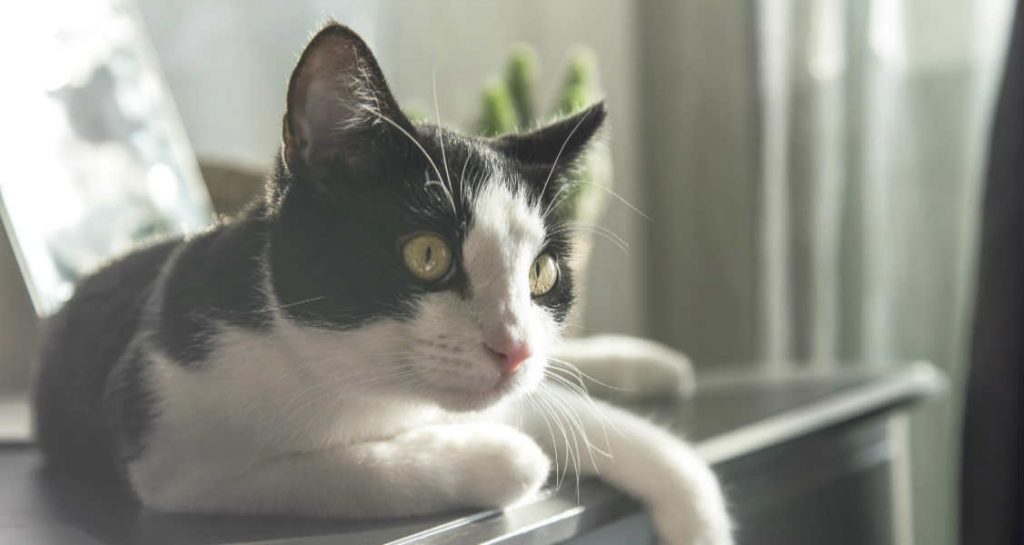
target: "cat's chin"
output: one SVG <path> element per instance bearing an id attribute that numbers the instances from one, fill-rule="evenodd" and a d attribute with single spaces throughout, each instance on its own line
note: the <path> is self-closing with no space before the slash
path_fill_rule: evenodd
<path id="1" fill-rule="evenodd" d="M 438 388 L 431 397 L 441 408 L 453 412 L 474 412 L 484 410 L 513 395 L 518 388 L 516 381 L 502 380 L 489 389 L 481 390 L 462 388 Z"/>

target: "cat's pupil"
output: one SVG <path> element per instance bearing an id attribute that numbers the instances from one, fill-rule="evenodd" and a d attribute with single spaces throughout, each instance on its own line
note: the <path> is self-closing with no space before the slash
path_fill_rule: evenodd
<path id="1" fill-rule="evenodd" d="M 431 262 L 432 256 L 432 246 L 428 245 L 426 248 L 425 253 L 425 262 L 429 264 Z"/>

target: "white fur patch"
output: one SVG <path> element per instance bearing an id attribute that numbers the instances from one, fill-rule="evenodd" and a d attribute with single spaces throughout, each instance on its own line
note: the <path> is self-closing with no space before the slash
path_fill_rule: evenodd
<path id="1" fill-rule="evenodd" d="M 532 388 L 542 380 L 547 356 L 557 338 L 559 326 L 553 315 L 532 300 L 529 285 L 529 268 L 543 247 L 545 231 L 539 210 L 528 202 L 525 195 L 513 193 L 501 181 L 493 181 L 474 197 L 472 223 L 462 249 L 462 265 L 469 279 L 468 297 L 452 292 L 439 292 L 424 298 L 417 317 L 409 326 L 411 337 L 416 340 L 417 368 L 424 382 L 446 391 L 453 406 L 482 407 L 511 390 Z M 505 380 L 485 347 L 509 342 L 527 345 L 533 355 L 518 372 Z M 496 395 L 488 395 L 497 386 L 501 386 Z"/>

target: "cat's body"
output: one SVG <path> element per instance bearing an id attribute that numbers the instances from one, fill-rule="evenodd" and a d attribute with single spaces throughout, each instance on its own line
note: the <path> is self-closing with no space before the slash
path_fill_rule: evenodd
<path id="1" fill-rule="evenodd" d="M 312 40 L 291 80 L 283 151 L 264 198 L 236 220 L 184 241 L 164 243 L 132 254 L 85 280 L 55 319 L 41 365 L 35 400 L 38 439 L 51 464 L 79 475 L 121 478 L 147 506 L 169 511 L 366 517 L 430 513 L 457 507 L 502 507 L 526 497 L 544 484 L 554 459 L 602 477 L 648 504 L 663 540 L 672 543 L 730 544 L 728 521 L 715 477 L 685 444 L 639 418 L 543 381 L 571 370 L 550 363 L 572 300 L 568 231 L 555 212 L 571 166 L 604 118 L 603 105 L 536 132 L 481 142 L 433 127 L 411 125 L 398 110 L 369 51 L 350 30 L 331 24 Z M 612 456 L 588 452 L 588 441 Z"/>

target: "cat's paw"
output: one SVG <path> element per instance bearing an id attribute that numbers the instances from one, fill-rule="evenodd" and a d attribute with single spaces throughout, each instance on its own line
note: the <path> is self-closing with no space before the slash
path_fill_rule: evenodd
<path id="1" fill-rule="evenodd" d="M 599 335 L 590 337 L 567 339 L 562 342 L 556 353 L 557 358 L 571 363 L 595 380 L 587 381 L 587 386 L 591 393 L 604 397 L 613 397 L 623 399 L 638 399 L 662 397 L 689 397 L 695 390 L 693 365 L 687 356 L 665 345 L 651 340 L 621 335 Z M 551 365 L 559 366 L 557 361 Z"/>
<path id="2" fill-rule="evenodd" d="M 661 545 L 733 545 L 734 541 L 728 516 L 723 505 L 706 505 L 701 507 L 702 513 L 696 516 L 688 516 L 681 514 L 679 509 L 666 508 L 662 509 L 652 509 L 651 516 Z"/>
<path id="3" fill-rule="evenodd" d="M 547 479 L 550 469 L 550 461 L 533 439 L 514 429 L 504 426 L 489 424 L 479 428 L 466 448 L 470 451 L 460 477 L 462 482 L 460 489 L 465 492 L 467 500 L 472 506 L 494 508 L 507 507 L 531 496 L 538 491 Z"/>
<path id="4" fill-rule="evenodd" d="M 733 545 L 732 526 L 725 499 L 717 478 L 711 469 L 689 452 L 680 452 L 674 457 L 678 463 L 676 472 L 669 471 L 664 475 L 660 491 L 647 500 L 649 510 L 662 545 Z"/>

